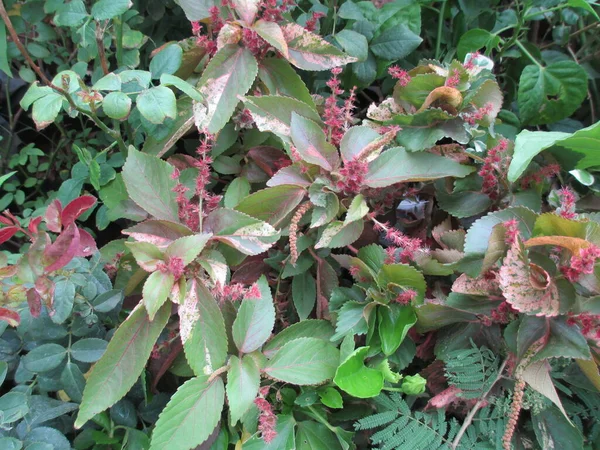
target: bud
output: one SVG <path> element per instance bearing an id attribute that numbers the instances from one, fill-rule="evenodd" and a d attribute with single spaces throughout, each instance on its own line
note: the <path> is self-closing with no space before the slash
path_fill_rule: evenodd
<path id="1" fill-rule="evenodd" d="M 422 393 L 425 391 L 426 379 L 421 376 L 417 374 L 418 375 L 404 377 L 402 384 L 400 388 L 405 394 L 410 395 L 417 395 Z"/>

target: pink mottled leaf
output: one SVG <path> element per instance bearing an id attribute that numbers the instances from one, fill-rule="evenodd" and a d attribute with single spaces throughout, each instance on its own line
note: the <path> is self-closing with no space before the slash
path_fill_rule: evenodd
<path id="1" fill-rule="evenodd" d="M 20 322 L 20 317 L 18 313 L 9 309 L 1 307 L 0 308 L 0 320 L 2 320 L 6 322 L 10 325 L 14 327 L 18 326 Z"/>
<path id="2" fill-rule="evenodd" d="M 60 269 L 69 263 L 75 256 L 80 247 L 80 236 L 78 228 L 72 223 L 57 237 L 56 241 L 44 249 L 44 259 L 47 264 L 45 268 L 45 272 L 51 272 Z"/>
<path id="3" fill-rule="evenodd" d="M 41 310 L 42 303 L 41 298 L 38 292 L 33 288 L 32 288 L 27 291 L 27 301 L 29 308 L 31 316 L 35 318 L 39 317 Z"/>
<path id="4" fill-rule="evenodd" d="M 544 269 L 529 262 L 526 251 L 521 241 L 517 240 L 509 249 L 499 273 L 499 283 L 505 298 L 514 308 L 524 313 L 550 317 L 558 315 L 559 311 L 559 294 L 557 286 Z"/>
<path id="5" fill-rule="evenodd" d="M 62 221 L 61 219 L 63 211 L 61 203 L 59 200 L 53 200 L 47 208 L 45 214 L 44 219 L 46 223 L 49 230 L 56 233 L 60 233 L 62 226 Z"/>
<path id="6" fill-rule="evenodd" d="M 82 257 L 86 257 L 91 255 L 95 253 L 97 249 L 96 243 L 93 237 L 85 230 L 79 229 L 80 241 L 80 245 L 77 251 L 75 256 Z"/>
<path id="7" fill-rule="evenodd" d="M 70 202 L 64 209 L 61 216 L 62 225 L 66 227 L 74 222 L 75 220 L 92 207 L 93 207 L 96 202 L 96 198 L 88 195 L 84 195 L 77 198 Z"/>
<path id="8" fill-rule="evenodd" d="M 328 43 L 320 37 L 308 31 L 300 25 L 293 23 L 285 25 L 282 29 L 284 38 L 287 43 L 289 52 L 288 61 L 300 69 L 315 71 L 325 70 L 344 65 L 357 61 L 357 59 L 347 55 L 334 46 Z"/>
<path id="9" fill-rule="evenodd" d="M 455 281 L 452 286 L 452 292 L 469 295 L 486 296 L 497 296 L 502 294 L 496 277 L 489 277 L 481 276 L 476 278 L 472 278 L 463 273 Z"/>

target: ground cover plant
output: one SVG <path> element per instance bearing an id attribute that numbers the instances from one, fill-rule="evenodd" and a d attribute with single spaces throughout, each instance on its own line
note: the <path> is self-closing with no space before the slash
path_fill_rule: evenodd
<path id="1" fill-rule="evenodd" d="M 593 449 L 600 448 L 600 220 L 598 89 L 599 8 L 593 1 L 428 1 L 150 0 L 4 0 L 0 5 L 1 135 L 0 188 L 0 449 L 151 449 Z"/>

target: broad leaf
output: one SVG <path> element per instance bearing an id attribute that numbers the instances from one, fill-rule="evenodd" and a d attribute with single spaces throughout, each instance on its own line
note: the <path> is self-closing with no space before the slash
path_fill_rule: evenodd
<path id="1" fill-rule="evenodd" d="M 306 195 L 306 190 L 301 187 L 293 185 L 280 185 L 278 186 L 260 190 L 242 199 L 235 209 L 279 228 L 292 211 L 297 207 Z"/>
<path id="2" fill-rule="evenodd" d="M 281 27 L 276 23 L 261 19 L 255 22 L 252 28 L 254 31 L 274 48 L 282 54 L 284 58 L 289 58 L 287 43 L 284 37 Z"/>
<path id="3" fill-rule="evenodd" d="M 372 40 L 369 47 L 372 52 L 377 56 L 385 60 L 395 60 L 403 58 L 407 56 L 419 46 L 422 40 L 419 36 L 414 33 L 403 24 L 398 24 L 398 26 L 388 29 Z"/>
<path id="4" fill-rule="evenodd" d="M 174 168 L 158 158 L 144 154 L 130 147 L 126 162 L 123 168 L 123 179 L 131 199 L 154 217 L 174 222 L 179 222 L 178 213 L 178 207 L 173 193 L 176 183 L 171 177 Z"/>
<path id="5" fill-rule="evenodd" d="M 177 114 L 176 98 L 172 90 L 164 86 L 153 87 L 143 92 L 137 97 L 136 102 L 137 107 L 142 116 L 150 122 L 154 124 L 162 124 L 167 119 L 175 119 Z"/>
<path id="6" fill-rule="evenodd" d="M 138 241 L 152 244 L 160 248 L 164 248 L 174 241 L 182 237 L 193 234 L 191 230 L 185 226 L 178 223 L 172 222 L 165 220 L 147 220 L 122 231 L 123 234 L 128 235 Z"/>
<path id="7" fill-rule="evenodd" d="M 209 214 L 204 223 L 204 231 L 213 233 L 213 239 L 221 241 L 248 255 L 257 255 L 269 249 L 279 238 L 279 233 L 269 224 L 237 211 L 221 208 Z"/>
<path id="8" fill-rule="evenodd" d="M 209 375 L 224 364 L 227 356 L 228 340 L 223 317 L 219 306 L 207 288 L 200 282 L 193 280 L 190 285 L 184 303 L 179 308 L 181 334 L 187 361 L 197 376 Z"/>
<path id="9" fill-rule="evenodd" d="M 198 84 L 200 91 L 205 98 L 204 102 L 195 104 L 194 111 L 196 126 L 201 130 L 205 129 L 210 133 L 216 133 L 224 127 L 232 115 L 239 100 L 238 96 L 244 95 L 252 85 L 257 74 L 258 70 L 257 62 L 251 52 L 245 48 L 234 45 L 226 45 L 213 57 L 204 71 L 201 79 Z"/>
<path id="10" fill-rule="evenodd" d="M 401 293 L 398 288 L 415 290 L 417 294 L 412 303 L 416 305 L 423 303 L 426 289 L 425 280 L 422 273 L 417 270 L 413 267 L 405 264 L 386 264 L 381 269 L 377 277 L 377 283 L 380 288 L 388 290 L 395 293 Z"/>
<path id="11" fill-rule="evenodd" d="M 526 251 L 518 238 L 508 252 L 499 273 L 499 281 L 505 300 L 516 309 L 527 314 L 534 314 L 538 316 L 556 316 L 559 312 L 559 291 L 554 281 L 546 271 L 539 266 L 529 262 Z"/>
<path id="12" fill-rule="evenodd" d="M 328 171 L 334 170 L 339 164 L 339 158 L 337 149 L 327 141 L 324 131 L 317 123 L 292 111 L 290 130 L 292 141 L 302 159 L 308 163 L 318 165 Z"/>
<path id="13" fill-rule="evenodd" d="M 165 251 L 165 257 L 177 257 L 182 259 L 184 266 L 186 266 L 192 262 L 201 252 L 210 238 L 212 237 L 211 234 L 205 233 L 201 233 L 190 236 L 182 237 L 172 242 Z"/>
<path id="14" fill-rule="evenodd" d="M 464 177 L 475 170 L 474 167 L 462 165 L 450 159 L 429 153 L 409 153 L 401 147 L 395 147 L 384 152 L 369 164 L 369 170 L 365 178 L 364 185 L 374 188 L 386 187 L 401 182 L 408 182 L 425 181 L 452 176 L 460 178 Z"/>
<path id="15" fill-rule="evenodd" d="M 261 296 L 259 299 L 249 298 L 243 300 L 232 328 L 233 339 L 239 351 L 243 353 L 250 353 L 258 349 L 264 344 L 271 334 L 275 323 L 275 310 L 272 295 L 266 278 L 264 275 L 257 281 Z"/>
<path id="16" fill-rule="evenodd" d="M 290 65 L 285 59 L 274 57 L 264 59 L 260 62 L 259 69 L 259 77 L 266 86 L 271 96 L 284 96 L 301 101 L 313 109 L 316 110 L 313 100 L 308 89 L 296 71 Z M 306 114 L 301 114 L 307 117 Z M 318 117 L 313 119 L 318 120 Z"/>
<path id="17" fill-rule="evenodd" d="M 384 377 L 381 371 L 366 367 L 363 362 L 368 353 L 369 347 L 362 347 L 357 349 L 345 359 L 337 369 L 333 382 L 341 389 L 354 397 L 363 398 L 375 397 L 380 393 L 384 383 Z"/>
<path id="18" fill-rule="evenodd" d="M 389 356 L 396 352 L 396 351 L 405 338 L 410 328 L 416 323 L 417 317 L 411 306 L 403 306 L 391 305 L 388 307 L 381 305 L 378 307 L 379 331 L 379 335 L 381 342 L 381 350 L 387 356 Z"/>
<path id="19" fill-rule="evenodd" d="M 345 54 L 334 46 L 328 43 L 320 37 L 306 30 L 300 25 L 293 23 L 288 23 L 282 28 L 284 36 L 288 46 L 289 55 L 288 60 L 297 67 L 304 70 L 316 71 L 325 70 L 344 65 L 356 61 L 356 59 Z"/>
<path id="20" fill-rule="evenodd" d="M 583 438 L 579 430 L 554 407 L 550 407 L 532 415 L 532 425 L 540 448 L 549 449 L 567 449 L 584 448 Z"/>
<path id="21" fill-rule="evenodd" d="M 263 348 L 264 355 L 270 358 L 284 345 L 292 340 L 304 337 L 309 337 L 322 339 L 328 341 L 333 334 L 333 329 L 329 321 L 323 320 L 314 320 L 305 320 L 294 324 L 284 329 L 267 342 Z"/>
<path id="22" fill-rule="evenodd" d="M 291 341 L 284 345 L 266 364 L 263 371 L 267 376 L 280 381 L 300 385 L 309 385 L 320 384 L 333 377 L 338 364 L 339 356 L 339 350 L 325 340 L 308 337 L 303 337 Z"/>
<path id="23" fill-rule="evenodd" d="M 226 391 L 231 417 L 231 424 L 234 426 L 244 415 L 252 405 L 254 400 L 257 396 L 260 385 L 260 375 L 259 370 L 252 356 L 248 355 L 244 355 L 242 359 L 232 355 L 229 361 L 230 369 L 228 370 Z"/>
<path id="24" fill-rule="evenodd" d="M 564 409 L 550 375 L 550 365 L 546 360 L 542 360 L 530 364 L 521 371 L 520 376 L 530 387 L 543 395 L 554 403 L 568 420 L 570 421 Z"/>
<path id="25" fill-rule="evenodd" d="M 224 402 L 224 386 L 221 378 L 217 377 L 209 383 L 207 377 L 191 378 L 179 388 L 160 415 L 153 432 L 150 450 L 179 449 L 190 449 L 195 448 L 207 440 L 219 422 Z"/>
<path id="26" fill-rule="evenodd" d="M 131 0 L 98 0 L 93 6 L 91 12 L 94 19 L 98 21 L 111 19 L 117 16 L 124 14 L 133 4 Z"/>
<path id="27" fill-rule="evenodd" d="M 170 315 L 171 305 L 167 304 L 162 307 L 157 314 L 154 321 L 150 321 L 145 308 L 140 304 L 120 326 L 114 334 L 103 356 L 93 367 L 86 384 L 80 409 L 74 427 L 79 428 L 96 415 L 111 406 L 123 397 L 135 383 L 143 370 L 156 341 L 166 324 Z"/>
<path id="28" fill-rule="evenodd" d="M 175 281 L 174 275 L 168 272 L 166 273 L 158 270 L 150 274 L 150 275 L 144 284 L 142 294 L 142 301 L 148 313 L 150 320 L 153 320 L 155 315 L 167 300 Z"/>
<path id="29" fill-rule="evenodd" d="M 519 112 L 523 122 L 528 125 L 538 125 L 556 122 L 570 116 L 580 106 L 587 94 L 587 75 L 584 69 L 578 64 L 570 60 L 557 62 L 544 67 L 537 65 L 528 65 L 522 72 L 519 83 L 518 96 Z"/>
<path id="30" fill-rule="evenodd" d="M 352 161 L 356 157 L 370 144 L 371 144 L 381 137 L 381 135 L 371 128 L 367 126 L 356 126 L 349 128 L 342 138 L 340 145 L 340 152 L 344 162 Z"/>
<path id="31" fill-rule="evenodd" d="M 292 299 L 300 320 L 302 321 L 308 318 L 316 303 L 316 283 L 314 278 L 309 271 L 306 271 L 293 277 L 292 284 Z"/>
<path id="32" fill-rule="evenodd" d="M 340 248 L 354 243 L 362 234 L 364 227 L 364 221 L 360 220 L 346 224 L 340 221 L 335 221 L 329 224 L 323 231 L 319 240 L 315 245 L 315 249 L 322 248 Z"/>

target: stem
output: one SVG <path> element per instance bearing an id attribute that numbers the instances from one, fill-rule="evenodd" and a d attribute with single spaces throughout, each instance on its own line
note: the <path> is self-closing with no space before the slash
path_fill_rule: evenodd
<path id="1" fill-rule="evenodd" d="M 501 365 L 499 369 L 498 374 L 496 378 L 489 388 L 481 397 L 469 412 L 466 417 L 461 427 L 451 445 L 451 448 L 454 450 L 458 447 L 459 443 L 467 429 L 470 425 L 474 417 L 478 411 L 482 406 L 487 396 L 497 382 L 502 378 L 502 374 L 505 367 L 509 359 L 506 359 Z"/>
<path id="2" fill-rule="evenodd" d="M 334 428 L 321 414 L 319 414 L 312 406 L 308 406 L 308 409 L 312 414 L 315 419 L 324 425 L 331 431 L 335 433 L 337 431 L 335 426 Z"/>
<path id="3" fill-rule="evenodd" d="M 106 57 L 105 50 L 103 42 L 104 33 L 106 29 L 106 26 L 101 28 L 99 22 L 97 22 L 95 36 L 98 49 L 99 58 L 104 75 L 107 75 L 109 72 L 109 68 L 108 63 Z"/>
<path id="4" fill-rule="evenodd" d="M 229 365 L 225 365 L 214 371 L 210 376 L 207 381 L 207 384 L 209 384 L 218 376 L 223 373 L 228 371 L 230 367 Z"/>
<path id="5" fill-rule="evenodd" d="M 114 21 L 117 23 L 116 32 L 116 51 L 117 67 L 121 67 L 123 60 L 123 22 L 122 17 L 120 17 Z"/>
<path id="6" fill-rule="evenodd" d="M 543 69 L 543 67 L 534 57 L 525 47 L 519 40 L 516 40 L 515 43 L 519 48 L 528 58 L 531 61 L 541 69 Z"/>
<path id="7" fill-rule="evenodd" d="M 41 78 L 42 82 L 64 96 L 67 100 L 72 108 L 77 109 L 75 104 L 69 93 L 63 89 L 53 84 L 46 76 L 40 68 L 33 60 L 21 42 L 11 22 L 3 2 L 0 0 L 0 14 L 13 41 L 29 65 L 36 73 Z"/>
<path id="8" fill-rule="evenodd" d="M 446 10 L 447 0 L 444 0 L 440 9 L 438 19 L 438 25 L 436 42 L 435 59 L 439 61 L 441 50 L 441 36 L 442 36 L 445 12 Z"/>
<path id="9" fill-rule="evenodd" d="M 523 20 L 526 21 L 539 16 L 541 15 L 545 16 L 548 13 L 563 9 L 567 6 L 568 6 L 565 2 L 565 4 L 559 5 L 545 10 L 530 14 L 524 16 Z"/>

